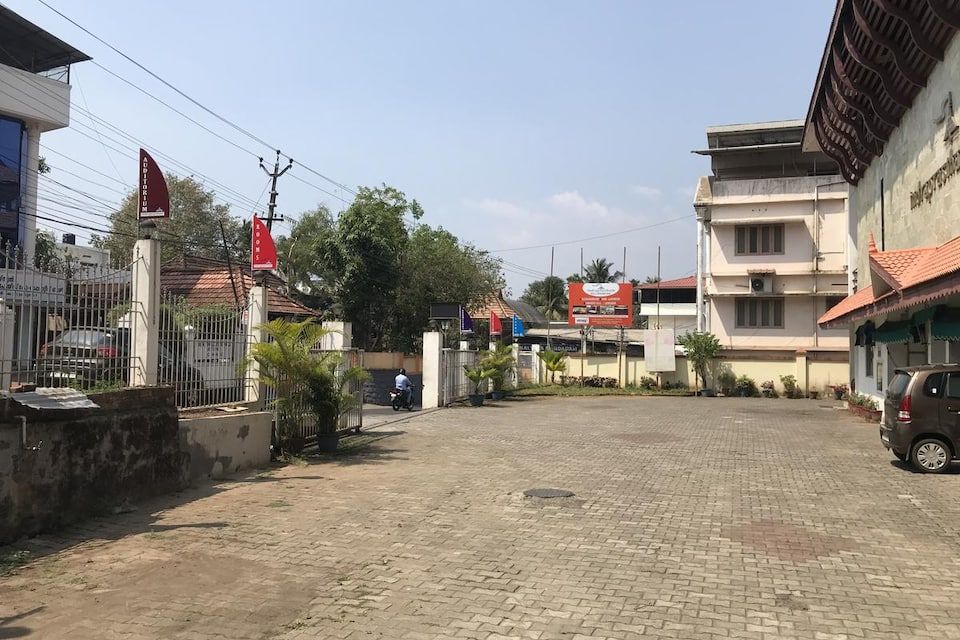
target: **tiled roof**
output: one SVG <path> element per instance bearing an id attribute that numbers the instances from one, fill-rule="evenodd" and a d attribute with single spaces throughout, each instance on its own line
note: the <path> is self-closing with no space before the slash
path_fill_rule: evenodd
<path id="1" fill-rule="evenodd" d="M 244 269 L 235 267 L 231 270 L 225 263 L 209 259 L 192 257 L 184 259 L 180 258 L 164 265 L 161 270 L 161 291 L 166 294 L 180 296 L 192 304 L 200 306 L 219 305 L 244 306 L 247 294 L 254 285 L 254 280 L 251 274 Z M 278 284 L 283 281 L 273 275 L 265 280 L 269 289 L 268 300 L 268 314 L 273 315 L 296 316 L 316 316 L 317 312 L 295 301 L 280 291 Z"/>
<path id="2" fill-rule="evenodd" d="M 512 318 L 517 312 L 509 306 L 506 300 L 499 296 L 493 296 L 481 304 L 468 310 L 469 314 L 476 319 L 489 319 L 492 313 L 496 313 L 501 318 Z"/>
<path id="3" fill-rule="evenodd" d="M 695 276 L 686 277 L 677 279 L 661 281 L 658 288 L 658 283 L 646 283 L 638 285 L 636 289 L 682 289 L 686 288 L 695 289 L 697 286 L 697 277 Z"/>
<path id="4" fill-rule="evenodd" d="M 936 280 L 960 271 L 960 235 L 942 245 L 895 251 L 877 251 L 872 237 L 869 244 L 871 269 L 878 270 L 894 290 L 875 298 L 872 285 L 848 297 L 825 313 L 818 321 L 820 325 L 837 324 L 847 316 L 859 311 L 874 315 L 892 310 L 897 301 L 903 301 L 898 307 L 921 305 L 925 301 L 936 298 L 938 293 L 926 291 L 923 296 L 915 295 L 913 289 L 922 285 L 932 285 Z M 872 306 L 876 309 L 875 313 L 866 307 Z"/>

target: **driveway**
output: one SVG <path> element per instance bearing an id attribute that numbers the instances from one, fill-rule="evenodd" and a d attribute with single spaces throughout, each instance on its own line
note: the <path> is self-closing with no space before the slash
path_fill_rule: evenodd
<path id="1" fill-rule="evenodd" d="M 0 581 L 0 638 L 90 639 L 383 638 L 620 638 L 891 639 L 960 637 L 960 475 L 922 476 L 895 464 L 879 445 L 876 428 L 813 401 L 676 398 L 591 398 L 517 401 L 478 409 L 446 409 L 375 429 L 360 453 L 281 469 L 141 505 L 136 512 L 102 519 L 28 543 L 35 561 Z M 549 499 L 523 497 L 525 488 L 568 488 L 574 497 Z"/>

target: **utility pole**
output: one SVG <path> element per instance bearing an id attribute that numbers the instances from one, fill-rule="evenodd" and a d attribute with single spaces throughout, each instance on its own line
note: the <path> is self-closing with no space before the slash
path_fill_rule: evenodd
<path id="1" fill-rule="evenodd" d="M 547 325 L 547 349 L 552 351 L 552 320 L 551 316 L 553 311 L 554 301 L 555 300 L 551 294 L 550 303 L 548 310 Z M 551 287 L 554 283 L 553 279 L 554 273 L 554 255 L 555 247 L 551 247 L 550 270 L 550 277 L 549 281 Z"/>
<path id="2" fill-rule="evenodd" d="M 625 246 L 623 250 L 623 254 L 622 273 L 621 283 L 626 283 L 626 267 L 627 247 Z"/>
<path id="3" fill-rule="evenodd" d="M 277 180 L 293 166 L 293 158 L 289 159 L 287 166 L 280 170 L 280 161 L 281 151 L 277 150 L 274 168 L 272 174 L 264 164 L 264 158 L 259 158 L 260 167 L 271 180 L 271 186 L 270 199 L 268 209 L 268 215 L 265 220 L 268 230 L 272 231 L 272 224 L 274 220 L 282 220 L 282 216 L 276 217 L 274 216 L 276 205 L 276 199 L 278 194 L 277 187 Z"/>

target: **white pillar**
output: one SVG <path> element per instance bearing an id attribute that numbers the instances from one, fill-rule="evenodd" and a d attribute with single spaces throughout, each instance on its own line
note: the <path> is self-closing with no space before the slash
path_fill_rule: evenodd
<path id="1" fill-rule="evenodd" d="M 543 384 L 542 365 L 539 355 L 542 349 L 542 346 L 538 344 L 533 344 L 531 348 L 532 355 L 533 377 L 532 382 L 537 385 Z"/>
<path id="2" fill-rule="evenodd" d="M 519 374 L 518 369 L 516 365 L 510 373 L 511 378 L 513 387 L 519 386 Z M 515 363 L 519 363 L 520 347 L 519 343 L 513 343 L 512 347 L 512 353 Z"/>
<path id="3" fill-rule="evenodd" d="M 440 407 L 442 335 L 438 332 L 424 332 L 423 337 L 423 358 L 422 369 L 423 387 L 422 408 L 427 409 Z"/>
<path id="4" fill-rule="evenodd" d="M 12 380 L 12 370 L 15 351 L 15 334 L 14 332 L 16 315 L 12 308 L 8 307 L 0 301 L 0 390 L 4 391 L 9 390 Z"/>
<path id="5" fill-rule="evenodd" d="M 696 263 L 697 271 L 696 303 L 697 317 L 696 326 L 698 332 L 704 331 L 704 280 L 705 276 L 704 271 L 704 255 L 703 251 L 704 221 L 702 217 L 697 216 L 697 235 L 696 242 L 697 264 Z"/>
<path id="6" fill-rule="evenodd" d="M 332 332 L 323 339 L 322 348 L 329 351 L 340 351 L 349 350 L 352 345 L 352 323 L 339 321 L 323 321 L 322 326 Z"/>
<path id="7" fill-rule="evenodd" d="M 266 338 L 265 333 L 261 327 L 268 321 L 268 289 L 259 284 L 251 288 L 248 299 L 247 314 L 247 355 L 249 356 L 252 352 L 253 345 L 263 342 Z M 250 360 L 246 374 L 246 381 L 245 402 L 253 404 L 259 403 L 262 397 L 262 387 L 259 363 Z"/>
<path id="8" fill-rule="evenodd" d="M 130 382 L 131 386 L 155 386 L 158 382 L 158 357 L 160 294 L 160 241 L 155 238 L 145 238 L 137 241 L 134 246 L 132 271 L 131 328 L 132 333 L 131 340 Z"/>
<path id="9" fill-rule="evenodd" d="M 465 351 L 469 350 L 469 341 L 464 340 L 460 340 L 459 343 L 458 347 L 460 351 Z"/>
<path id="10" fill-rule="evenodd" d="M 23 211 L 28 215 L 21 215 L 19 221 L 21 229 L 20 234 L 23 253 L 30 262 L 34 259 L 36 236 L 38 196 L 38 178 L 40 139 L 40 130 L 38 125 L 32 123 L 26 127 L 27 147 L 27 168 L 24 187 L 21 195 Z"/>

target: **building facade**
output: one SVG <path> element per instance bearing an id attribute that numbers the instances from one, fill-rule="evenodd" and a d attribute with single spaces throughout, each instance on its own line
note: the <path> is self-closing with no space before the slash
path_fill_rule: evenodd
<path id="1" fill-rule="evenodd" d="M 71 64 L 91 59 L 86 55 L 0 5 L 0 89 L 0 244 L 20 247 L 27 256 L 34 254 L 37 220 L 37 201 L 41 134 L 68 126 L 70 106 L 69 68 Z"/>
<path id="2" fill-rule="evenodd" d="M 854 268 L 856 293 L 819 319 L 821 327 L 848 329 L 851 348 L 852 387 L 880 400 L 897 367 L 957 360 L 960 355 L 960 325 L 954 321 L 960 310 L 960 122 L 960 40 L 953 37 L 960 24 L 960 5 L 955 2 L 916 0 L 903 8 L 884 2 L 857 3 L 841 0 L 837 4 L 806 122 L 804 149 L 823 152 L 835 159 L 850 186 L 850 218 L 859 252 Z"/>
<path id="3" fill-rule="evenodd" d="M 697 276 L 662 281 L 658 283 L 647 283 L 636 286 L 635 303 L 638 329 L 652 329 L 657 328 L 672 329 L 677 339 L 689 332 L 697 329 Z"/>
<path id="4" fill-rule="evenodd" d="M 800 148 L 804 121 L 795 120 L 707 128 L 708 147 L 695 152 L 711 158 L 712 175 L 700 179 L 695 198 L 698 227 L 697 327 L 714 333 L 729 352 L 767 353 L 772 360 L 791 356 L 805 350 L 811 358 L 847 359 L 848 335 L 844 329 L 818 327 L 818 317 L 849 294 L 848 267 L 855 258 L 847 211 L 847 185 L 839 173 L 837 163 L 821 153 L 804 154 Z"/>

